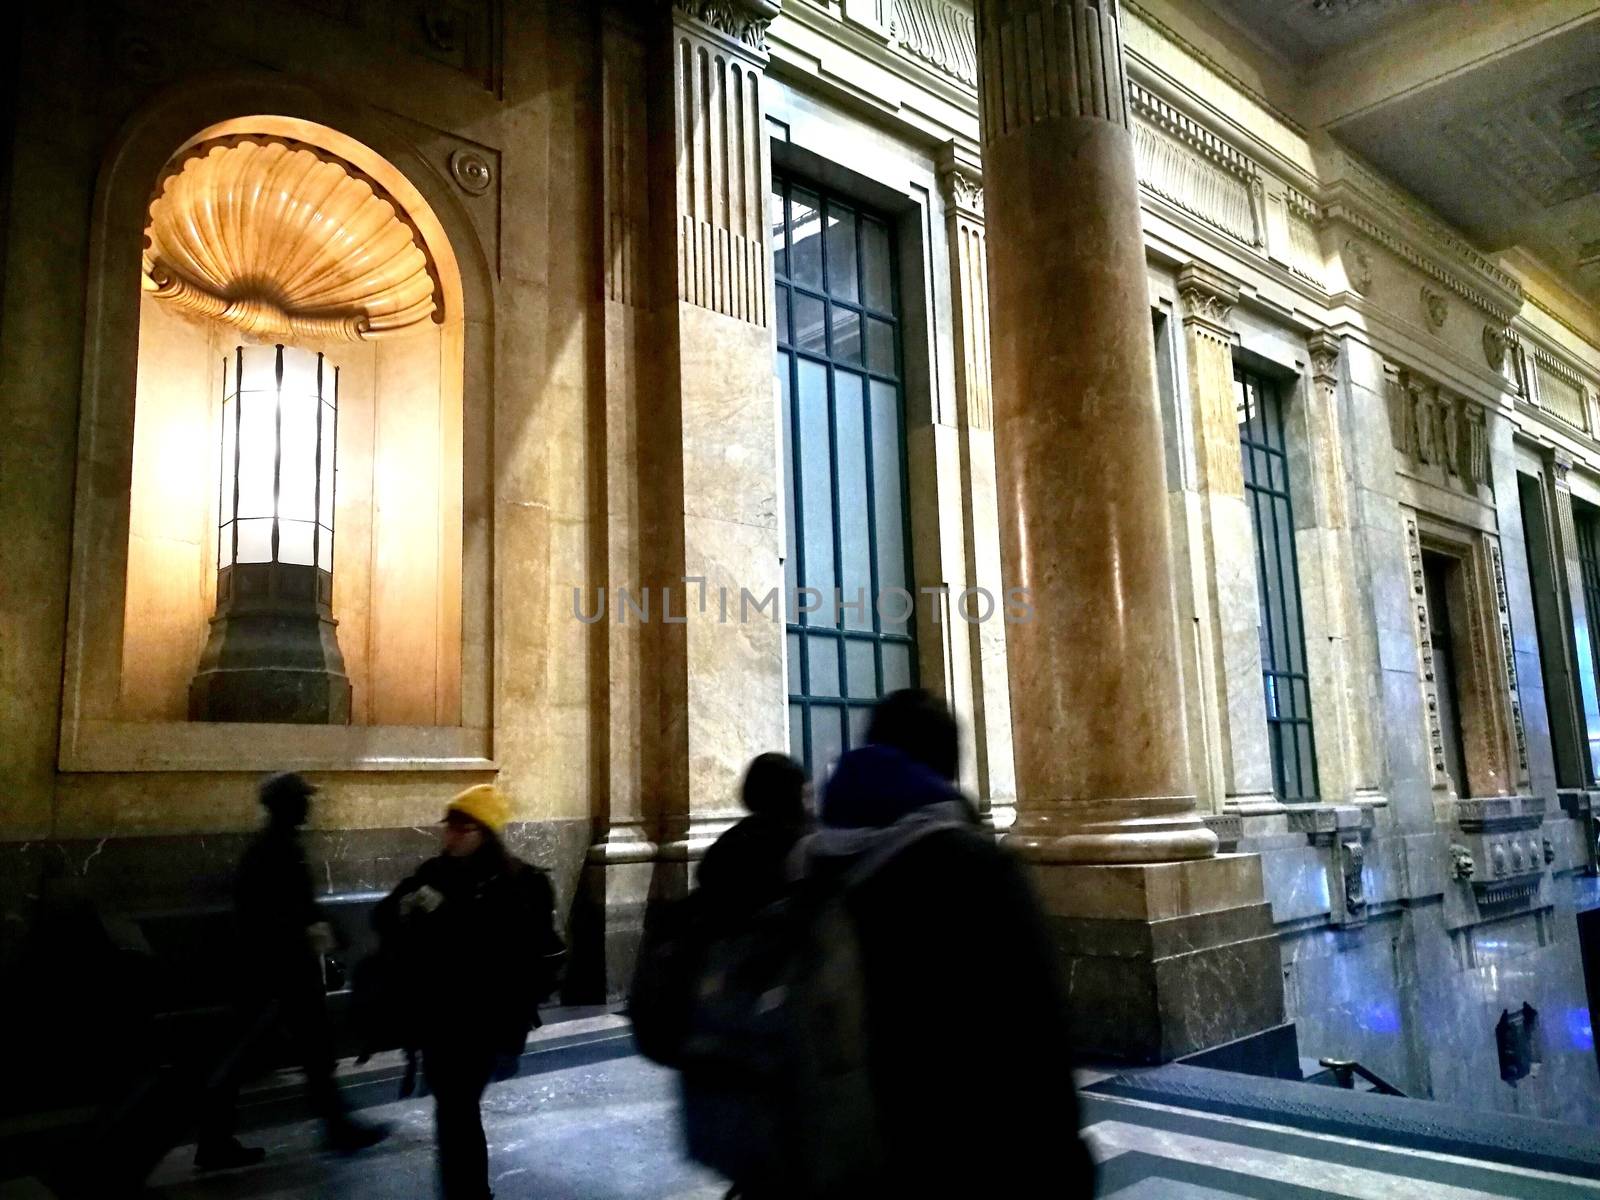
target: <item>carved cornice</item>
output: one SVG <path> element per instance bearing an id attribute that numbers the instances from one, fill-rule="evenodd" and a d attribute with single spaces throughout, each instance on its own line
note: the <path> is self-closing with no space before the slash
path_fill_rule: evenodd
<path id="1" fill-rule="evenodd" d="M 1338 176 L 1324 191 L 1323 221 L 1342 224 L 1358 231 L 1503 325 L 1509 323 L 1526 298 L 1518 280 L 1489 260 L 1446 226 L 1348 153 L 1342 153 L 1337 168 Z"/>
<path id="2" fill-rule="evenodd" d="M 674 13 L 697 21 L 738 42 L 756 53 L 766 54 L 766 33 L 772 21 L 781 11 L 781 0 L 670 0 Z"/>
<path id="3" fill-rule="evenodd" d="M 1226 171 L 1247 182 L 1260 176 L 1259 168 L 1253 159 L 1139 83 L 1129 80 L 1129 102 L 1134 115 L 1157 127 Z"/>
<path id="4" fill-rule="evenodd" d="M 1276 106 L 1261 93 L 1156 17 L 1135 0 L 1123 0 L 1124 7 L 1165 38 L 1249 99 L 1297 135 L 1305 137 L 1308 131 L 1302 124 Z"/>

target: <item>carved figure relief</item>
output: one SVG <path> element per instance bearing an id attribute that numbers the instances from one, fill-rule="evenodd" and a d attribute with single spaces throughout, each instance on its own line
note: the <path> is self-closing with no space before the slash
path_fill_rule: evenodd
<path id="1" fill-rule="evenodd" d="M 1428 466 L 1439 468 L 1440 474 L 1432 477 L 1434 483 L 1445 483 L 1454 479 L 1470 489 L 1492 485 L 1486 410 L 1473 400 L 1450 393 L 1404 369 L 1390 368 L 1384 379 L 1394 449 L 1417 467 Z"/>
<path id="2" fill-rule="evenodd" d="M 1345 911 L 1347 918 L 1359 919 L 1365 915 L 1366 903 L 1364 884 L 1364 846 L 1360 839 L 1340 842 L 1340 865 L 1343 878 Z"/>
<path id="3" fill-rule="evenodd" d="M 1450 848 L 1451 860 L 1451 873 L 1454 879 L 1465 881 L 1471 879 L 1476 869 L 1476 865 L 1472 854 L 1465 846 L 1458 844 L 1452 844 Z"/>
<path id="4" fill-rule="evenodd" d="M 1508 346 L 1508 338 L 1505 331 L 1487 323 L 1483 328 L 1482 342 L 1486 362 L 1492 370 L 1499 372 L 1503 370 Z"/>
<path id="5" fill-rule="evenodd" d="M 1356 291 L 1364 293 L 1370 291 L 1373 282 L 1372 261 L 1365 247 L 1357 240 L 1352 238 L 1345 241 L 1343 258 L 1347 278 L 1350 284 Z"/>
<path id="6" fill-rule="evenodd" d="M 1428 324 L 1436 331 L 1442 330 L 1448 318 L 1449 306 L 1448 298 L 1443 294 L 1425 285 L 1421 288 L 1421 299 Z"/>

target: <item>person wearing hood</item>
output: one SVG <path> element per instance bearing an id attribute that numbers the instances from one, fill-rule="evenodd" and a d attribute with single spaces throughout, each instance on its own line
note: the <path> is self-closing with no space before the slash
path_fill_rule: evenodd
<path id="1" fill-rule="evenodd" d="M 435 1098 L 440 1191 L 445 1200 L 488 1200 L 488 1149 L 479 1105 L 490 1080 L 513 1075 L 531 1028 L 539 1024 L 537 1007 L 554 985 L 546 969 L 560 946 L 553 929 L 553 892 L 546 872 L 511 855 L 501 839 L 509 817 L 509 800 L 492 784 L 481 784 L 464 790 L 449 802 L 442 825 L 442 853 L 426 862 L 383 900 L 374 913 L 374 929 L 399 952 L 408 1048 L 421 1048 L 424 1075 Z"/>
<path id="2" fill-rule="evenodd" d="M 875 709 L 865 745 L 842 755 L 823 791 L 820 829 L 806 844 L 809 871 L 855 878 L 846 900 L 858 936 L 865 989 L 868 1069 L 890 1176 L 884 1183 L 905 1195 L 1032 1195 L 1047 1178 L 1055 1196 L 1092 1196 L 1094 1168 L 1080 1136 L 1064 998 L 1040 907 L 1020 863 L 996 844 L 956 787 L 958 747 L 956 723 L 940 699 L 916 689 L 891 693 Z"/>
<path id="3" fill-rule="evenodd" d="M 242 1146 L 234 1136 L 238 1086 L 259 1052 L 281 1025 L 291 1033 L 304 1072 L 310 1105 L 323 1122 L 325 1143 L 343 1154 L 362 1150 L 385 1138 L 388 1128 L 359 1121 L 347 1114 L 333 1077 L 335 1060 L 321 971 L 321 957 L 336 948 L 335 932 L 318 905 L 300 834 L 317 789 L 298 773 L 286 772 L 270 776 L 260 786 L 258 796 L 268 820 L 242 857 L 234 882 L 236 926 L 241 948 L 241 1000 L 237 1014 L 240 1031 L 208 1080 L 195 1157 L 196 1168 L 203 1171 L 253 1165 L 265 1157 L 263 1148 Z"/>

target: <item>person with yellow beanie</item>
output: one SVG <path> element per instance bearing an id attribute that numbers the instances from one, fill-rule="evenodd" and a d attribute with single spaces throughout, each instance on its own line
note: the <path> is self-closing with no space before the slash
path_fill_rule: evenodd
<path id="1" fill-rule="evenodd" d="M 464 789 L 447 803 L 441 829 L 442 853 L 428 860 L 379 904 L 373 920 L 387 953 L 393 953 L 403 1039 L 408 1050 L 420 1050 L 425 1077 L 435 1097 L 440 1195 L 446 1200 L 485 1200 L 489 1197 L 487 1145 L 480 1112 L 481 1096 L 491 1080 L 512 1075 L 530 1029 L 540 1023 L 536 1007 L 555 990 L 554 967 L 564 949 L 554 926 L 554 895 L 546 872 L 515 857 L 503 843 L 512 812 L 509 800 L 495 784 L 484 783 Z"/>

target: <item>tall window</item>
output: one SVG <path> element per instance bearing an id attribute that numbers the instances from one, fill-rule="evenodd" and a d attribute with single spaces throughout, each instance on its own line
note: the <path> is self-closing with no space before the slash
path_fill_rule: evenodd
<path id="1" fill-rule="evenodd" d="M 1268 728 L 1275 794 L 1285 802 L 1314 801 L 1319 796 L 1293 519 L 1281 397 L 1275 382 L 1235 365 L 1234 374 L 1245 492 L 1255 536 L 1260 619 L 1259 623 Z"/>
<path id="2" fill-rule="evenodd" d="M 881 694 L 916 683 L 899 337 L 891 228 L 882 218 L 809 186 L 778 177 L 773 192 L 776 370 L 783 421 L 787 531 L 786 592 L 791 748 L 819 778 L 843 750 L 861 742 L 871 705 Z"/>

